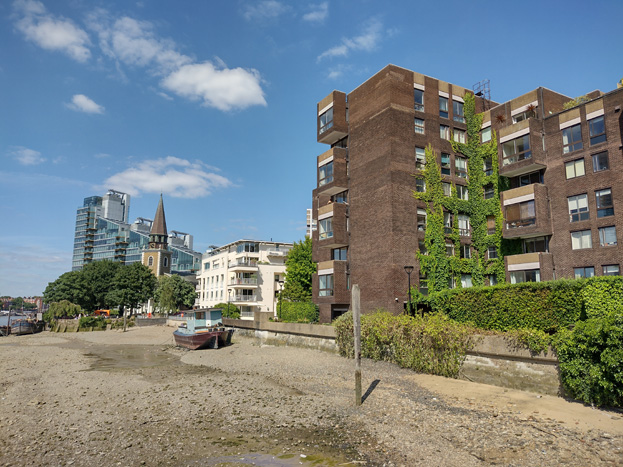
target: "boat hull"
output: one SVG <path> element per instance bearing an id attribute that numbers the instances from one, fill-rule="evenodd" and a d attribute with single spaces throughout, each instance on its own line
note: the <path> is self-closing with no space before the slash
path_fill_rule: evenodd
<path id="1" fill-rule="evenodd" d="M 227 345 L 231 342 L 231 330 L 224 329 L 194 332 L 195 333 L 186 332 L 183 328 L 174 331 L 174 338 L 177 346 L 185 347 L 191 350 L 197 350 L 207 348 L 216 348 Z"/>

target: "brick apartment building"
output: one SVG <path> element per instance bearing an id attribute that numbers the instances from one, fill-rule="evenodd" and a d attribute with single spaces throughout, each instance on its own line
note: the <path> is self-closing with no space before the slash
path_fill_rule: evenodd
<path id="1" fill-rule="evenodd" d="M 382 307 L 399 314 L 407 299 L 407 275 L 403 266 L 413 265 L 412 284 L 420 287 L 419 269 L 415 254 L 424 238 L 425 205 L 411 196 L 423 161 L 423 149 L 430 144 L 437 156 L 444 182 L 467 189 L 465 160 L 453 152 L 450 139 L 465 139 L 464 96 L 473 91 L 390 64 L 347 95 L 335 90 L 317 104 L 317 140 L 331 147 L 317 158 L 318 183 L 313 192 L 312 215 L 318 226 L 313 233 L 313 258 L 319 265 L 313 280 L 313 301 L 319 305 L 321 322 L 330 321 L 350 307 L 350 283 L 361 286 L 361 302 L 364 313 Z M 476 96 L 476 110 L 483 113 L 482 138 L 485 142 L 495 130 L 498 142 L 499 175 L 508 179 L 509 189 L 500 193 L 503 217 L 503 239 L 513 239 L 521 252 L 505 257 L 506 281 L 514 283 L 621 273 L 623 246 L 617 243 L 623 229 L 623 111 L 623 87 L 607 93 L 592 91 L 584 103 L 564 111 L 563 107 L 571 98 L 542 87 L 501 104 Z"/>

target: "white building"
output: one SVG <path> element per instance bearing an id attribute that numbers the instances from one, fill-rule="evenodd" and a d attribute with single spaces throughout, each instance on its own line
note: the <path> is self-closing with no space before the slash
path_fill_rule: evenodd
<path id="1" fill-rule="evenodd" d="M 197 274 L 197 305 L 202 308 L 215 306 L 220 303 L 232 303 L 241 310 L 241 319 L 252 319 L 254 311 L 269 312 L 275 317 L 277 313 L 277 297 L 285 277 L 285 259 L 293 244 L 268 241 L 240 240 L 208 251 L 202 257 L 201 271 Z"/>

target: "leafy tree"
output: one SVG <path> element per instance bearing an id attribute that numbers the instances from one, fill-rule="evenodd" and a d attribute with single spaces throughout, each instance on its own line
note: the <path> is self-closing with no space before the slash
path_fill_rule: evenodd
<path id="1" fill-rule="evenodd" d="M 87 288 L 86 292 L 90 307 L 89 309 L 109 309 L 111 304 L 108 298 L 110 292 L 113 288 L 113 282 L 116 274 L 123 266 L 121 263 L 108 260 L 102 260 L 89 263 L 84 266 L 81 272 L 84 283 Z"/>
<path id="2" fill-rule="evenodd" d="M 240 317 L 240 309 L 233 304 L 229 303 L 219 303 L 214 306 L 214 308 L 220 308 L 222 311 L 222 315 L 224 318 L 239 319 Z"/>
<path id="3" fill-rule="evenodd" d="M 123 308 L 127 307 L 131 310 L 135 309 L 141 304 L 147 302 L 153 295 L 157 284 L 157 280 L 148 267 L 137 262 L 129 265 L 125 265 L 119 268 L 113 279 L 112 284 L 113 289 L 109 293 L 106 300 Z"/>
<path id="4" fill-rule="evenodd" d="M 22 297 L 17 297 L 12 300 L 12 305 L 11 303 L 10 309 L 15 310 L 20 310 L 22 309 L 24 305 L 24 301 Z"/>
<path id="5" fill-rule="evenodd" d="M 310 301 L 312 294 L 312 276 L 316 271 L 316 265 L 312 260 L 312 242 L 310 237 L 298 242 L 295 242 L 286 259 L 286 274 L 284 287 L 280 298 L 284 300 L 295 301 Z"/>
<path id="6" fill-rule="evenodd" d="M 89 297 L 88 287 L 84 277 L 81 271 L 73 271 L 62 274 L 54 281 L 49 283 L 43 294 L 44 302 L 47 303 L 59 302 L 65 300 L 80 305 L 83 309 L 92 310 L 93 304 Z"/>
<path id="7" fill-rule="evenodd" d="M 176 311 L 182 307 L 191 308 L 194 304 L 197 295 L 193 284 L 185 280 L 180 275 L 172 275 L 168 276 L 163 276 L 158 279 L 158 284 L 154 296 L 155 305 L 162 311 L 167 312 Z"/>
<path id="8" fill-rule="evenodd" d="M 79 315 L 82 311 L 80 306 L 72 303 L 66 300 L 63 300 L 59 302 L 53 302 L 50 306 L 48 310 L 44 314 L 44 320 L 49 322 L 55 319 L 64 318 L 72 318 Z"/>

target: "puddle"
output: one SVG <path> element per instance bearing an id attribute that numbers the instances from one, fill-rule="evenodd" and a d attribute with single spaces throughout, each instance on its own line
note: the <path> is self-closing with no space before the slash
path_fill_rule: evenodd
<path id="1" fill-rule="evenodd" d="M 244 454 L 207 459 L 196 463 L 198 465 L 221 467 L 245 466 L 250 465 L 264 467 L 290 467 L 303 465 L 312 466 L 353 466 L 357 464 L 353 462 L 341 462 L 337 460 L 315 455 L 306 455 L 286 454 L 276 455 L 257 453 L 248 453 Z"/>

